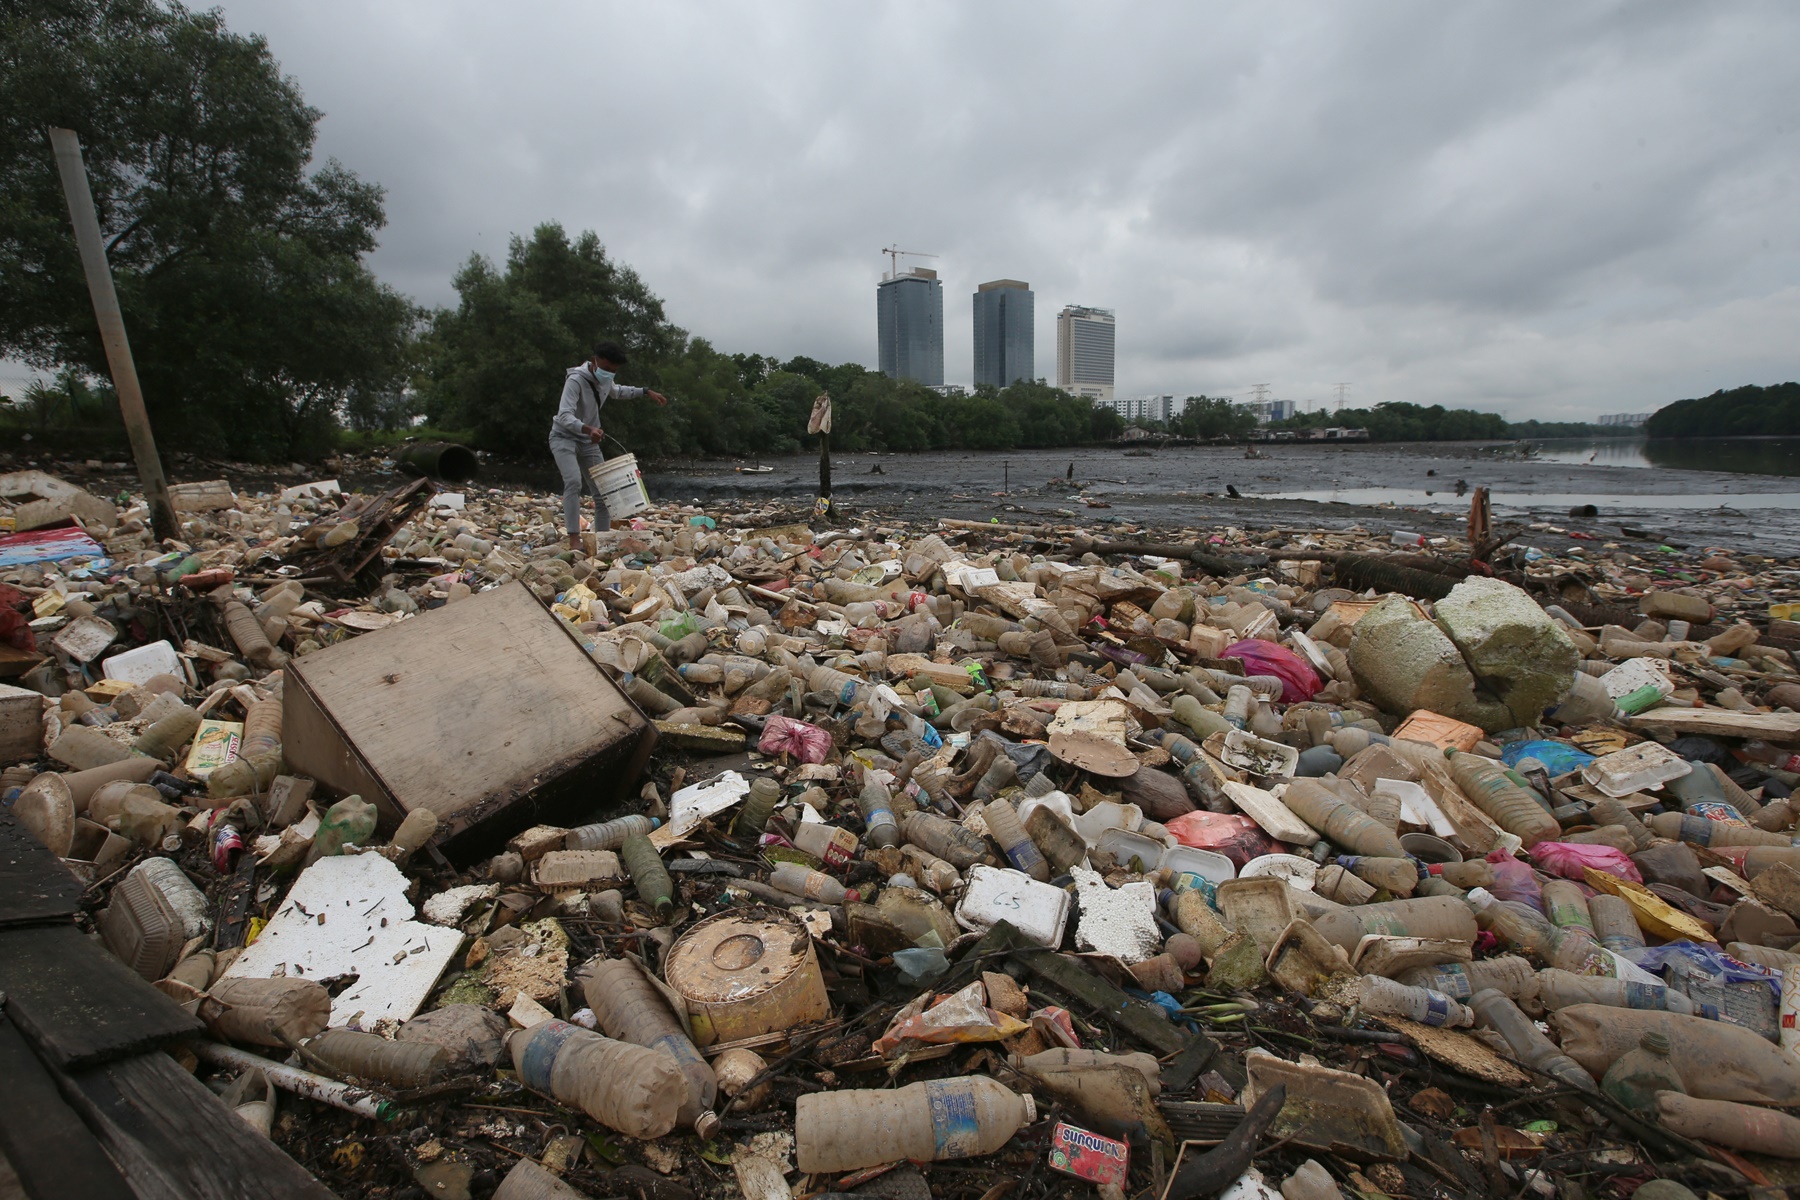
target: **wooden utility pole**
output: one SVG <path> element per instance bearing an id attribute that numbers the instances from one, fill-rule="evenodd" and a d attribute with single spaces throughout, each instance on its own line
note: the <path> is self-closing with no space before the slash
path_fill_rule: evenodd
<path id="1" fill-rule="evenodd" d="M 152 432 L 126 334 L 76 133 L 72 130 L 52 127 L 48 131 L 69 209 L 88 286 L 110 370 L 139 475 L 149 501 L 153 529 L 158 538 L 177 538 L 179 527 Z"/>

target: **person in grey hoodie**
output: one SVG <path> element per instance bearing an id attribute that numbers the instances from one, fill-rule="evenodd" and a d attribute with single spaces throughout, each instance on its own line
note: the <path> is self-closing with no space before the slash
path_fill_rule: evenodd
<path id="1" fill-rule="evenodd" d="M 588 472 L 602 462 L 600 412 L 610 398 L 648 397 L 663 406 L 668 398 L 651 389 L 617 385 L 615 373 L 628 362 L 625 350 L 615 342 L 599 342 L 588 361 L 567 370 L 559 405 L 549 436 L 549 448 L 562 476 L 565 525 L 570 550 L 580 552 L 580 500 L 584 491 L 594 497 L 596 532 L 610 528 L 610 514 Z"/>

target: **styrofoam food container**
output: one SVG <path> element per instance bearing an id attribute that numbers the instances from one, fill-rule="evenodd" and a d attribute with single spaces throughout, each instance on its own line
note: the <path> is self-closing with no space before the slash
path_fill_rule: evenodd
<path id="1" fill-rule="evenodd" d="M 965 892 L 955 911 L 955 920 L 964 928 L 973 932 L 984 932 L 1003 919 L 1008 921 L 1033 943 L 1050 948 L 1060 947 L 1071 904 L 1071 896 L 1067 891 L 1035 880 L 1020 871 L 977 865 L 970 869 Z"/>
<path id="2" fill-rule="evenodd" d="M 139 685 L 144 684 L 158 674 L 167 674 L 179 679 L 184 678 L 179 655 L 167 640 L 160 640 L 110 656 L 101 662 L 103 677 Z"/>
<path id="3" fill-rule="evenodd" d="M 1233 860 L 1223 854 L 1198 848 L 1177 845 L 1165 849 L 1159 863 L 1160 867 L 1178 873 L 1189 872 L 1200 876 L 1215 884 L 1228 881 L 1238 876 Z"/>

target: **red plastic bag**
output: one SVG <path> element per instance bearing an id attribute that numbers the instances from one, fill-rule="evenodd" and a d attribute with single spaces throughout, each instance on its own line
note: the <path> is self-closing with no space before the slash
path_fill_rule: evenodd
<path id="1" fill-rule="evenodd" d="M 1249 818 L 1239 814 L 1222 814 L 1202 811 L 1184 814 L 1166 823 L 1163 827 L 1182 844 L 1223 854 L 1240 869 L 1251 860 L 1277 851 L 1277 845 Z"/>
<path id="2" fill-rule="evenodd" d="M 829 732 L 816 726 L 777 715 L 769 718 L 758 744 L 759 750 L 767 754 L 788 754 L 800 762 L 811 764 L 821 763 L 829 756 L 833 742 Z"/>
<path id="3" fill-rule="evenodd" d="M 1587 867 L 1608 875 L 1642 884 L 1643 878 L 1638 868 L 1626 854 L 1614 847 L 1603 845 L 1549 842 L 1539 842 L 1530 851 L 1533 862 L 1546 873 L 1579 882 L 1584 882 L 1583 869 Z"/>
<path id="4" fill-rule="evenodd" d="M 1315 670 L 1305 661 L 1281 645 L 1261 640 L 1244 640 L 1228 646 L 1221 657 L 1242 659 L 1247 675 L 1265 675 L 1279 677 L 1283 683 L 1282 702 L 1291 704 L 1310 700 L 1321 688 L 1322 684 Z"/>

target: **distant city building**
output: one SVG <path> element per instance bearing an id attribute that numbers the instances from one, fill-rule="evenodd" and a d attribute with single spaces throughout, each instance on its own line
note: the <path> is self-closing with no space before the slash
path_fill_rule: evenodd
<path id="1" fill-rule="evenodd" d="M 1299 411 L 1297 402 L 1290 400 L 1276 400 L 1274 401 L 1254 402 L 1245 406 L 1255 415 L 1258 423 L 1264 425 L 1289 419 L 1297 415 Z"/>
<path id="2" fill-rule="evenodd" d="M 1599 416 L 1596 420 L 1595 424 L 1606 426 L 1640 427 L 1646 423 L 1652 414 L 1648 413 L 1619 413 Z"/>
<path id="3" fill-rule="evenodd" d="M 1111 310 L 1070 305 L 1063 308 L 1057 317 L 1057 386 L 1071 393 L 1101 401 L 1111 401 L 1114 395 L 1115 339 L 1115 313 Z"/>
<path id="4" fill-rule="evenodd" d="M 890 377 L 911 380 L 935 387 L 944 383 L 942 285 L 935 270 L 917 268 L 885 276 L 877 287 L 879 370 Z"/>
<path id="5" fill-rule="evenodd" d="M 1142 420 L 1167 423 L 1185 411 L 1186 403 L 1185 399 L 1178 401 L 1173 394 L 1124 397 L 1095 398 L 1094 403 L 1098 406 L 1110 408 L 1126 421 Z"/>
<path id="6" fill-rule="evenodd" d="M 1004 388 L 1017 380 L 1035 380 L 1034 294 L 1024 281 L 1004 279 L 980 284 L 974 296 L 973 312 L 974 362 L 974 384 Z"/>

